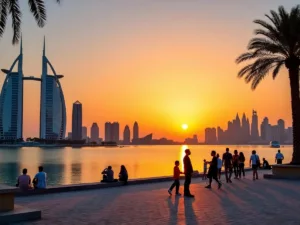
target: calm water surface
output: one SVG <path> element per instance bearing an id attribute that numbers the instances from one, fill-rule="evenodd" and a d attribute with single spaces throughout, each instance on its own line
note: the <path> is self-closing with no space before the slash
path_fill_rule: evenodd
<path id="1" fill-rule="evenodd" d="M 193 146 L 185 146 L 130 146 L 121 148 L 117 147 L 107 148 L 102 147 L 92 148 L 37 148 L 29 147 L 0 149 L 0 184 L 16 185 L 16 177 L 20 174 L 23 168 L 28 168 L 28 173 L 32 178 L 36 173 L 39 165 L 43 165 L 48 177 L 48 185 L 74 184 L 78 183 L 99 182 L 101 178 L 101 171 L 110 164 L 115 172 L 116 178 L 123 163 L 126 167 L 130 178 L 140 178 L 171 175 L 173 170 L 174 161 L 179 159 L 181 163 L 184 155 L 184 150 L 189 147 L 192 152 L 191 159 L 195 170 L 203 171 L 203 159 L 210 159 L 210 152 L 213 148 L 222 155 L 225 151 L 226 146 L 207 146 L 203 145 Z M 253 149 L 257 150 L 260 158 L 265 157 L 271 165 L 273 163 L 277 149 L 271 148 L 267 146 L 229 146 L 232 153 L 234 149 L 244 152 L 246 159 L 246 166 L 248 166 L 249 157 Z M 292 146 L 285 146 L 280 149 L 285 157 L 285 162 L 290 162 L 292 154 Z"/>

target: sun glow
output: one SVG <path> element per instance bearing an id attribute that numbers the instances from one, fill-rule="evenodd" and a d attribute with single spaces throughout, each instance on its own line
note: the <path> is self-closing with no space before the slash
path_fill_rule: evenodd
<path id="1" fill-rule="evenodd" d="M 188 125 L 186 124 L 182 124 L 182 128 L 183 130 L 187 130 L 188 129 Z"/>

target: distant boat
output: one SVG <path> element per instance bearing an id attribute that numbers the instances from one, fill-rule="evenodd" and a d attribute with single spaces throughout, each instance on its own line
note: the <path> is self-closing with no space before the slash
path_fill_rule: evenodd
<path id="1" fill-rule="evenodd" d="M 270 147 L 273 148 L 280 148 L 280 143 L 277 141 L 271 141 L 270 143 Z"/>

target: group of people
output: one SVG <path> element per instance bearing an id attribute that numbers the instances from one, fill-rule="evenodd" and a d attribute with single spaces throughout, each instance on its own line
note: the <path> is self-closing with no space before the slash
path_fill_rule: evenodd
<path id="1" fill-rule="evenodd" d="M 204 168 L 203 179 L 209 178 L 209 184 L 205 187 L 209 189 L 211 188 L 212 180 L 214 179 L 218 185 L 219 190 L 222 186 L 222 184 L 220 181 L 221 177 L 221 173 L 222 167 L 224 167 L 226 182 L 228 183 L 232 183 L 231 177 L 234 172 L 234 179 L 239 179 L 243 176 L 245 179 L 245 161 L 246 159 L 243 152 L 234 151 L 233 156 L 230 152 L 229 148 L 226 148 L 226 151 L 223 155 L 221 160 L 220 156 L 214 150 L 210 152 L 212 157 L 211 161 L 204 160 Z M 182 195 L 179 193 L 180 181 L 180 174 L 185 174 L 184 191 L 184 196 L 189 197 L 195 197 L 190 192 L 189 187 L 191 182 L 191 178 L 194 172 L 190 158 L 191 152 L 188 148 L 185 151 L 185 156 L 183 160 L 184 166 L 184 172 L 180 172 L 179 165 L 180 165 L 179 161 L 175 161 L 175 165 L 173 173 L 173 177 L 174 181 L 168 191 L 169 194 L 172 195 L 172 191 L 176 186 L 176 195 Z M 253 180 L 259 180 L 257 169 L 259 168 L 268 169 L 272 169 L 268 162 L 264 157 L 261 165 L 260 159 L 255 150 L 253 150 L 249 160 L 249 164 L 252 168 L 253 172 Z M 282 164 L 284 157 L 279 149 L 275 157 L 275 163 Z M 207 165 L 210 165 L 208 171 L 207 170 Z"/>
<path id="2" fill-rule="evenodd" d="M 107 183 L 116 182 L 120 181 L 124 183 L 124 185 L 126 185 L 128 181 L 128 173 L 126 167 L 123 165 L 121 165 L 119 176 L 119 179 L 115 179 L 114 176 L 114 171 L 112 170 L 112 166 L 108 166 L 107 168 L 102 171 L 103 179 L 100 181 L 103 183 Z"/>
<path id="3" fill-rule="evenodd" d="M 39 166 L 38 170 L 40 171 L 35 175 L 35 176 L 32 182 L 31 180 L 31 177 L 26 173 L 28 172 L 26 168 L 23 169 L 22 173 L 23 174 L 18 177 L 16 186 L 20 188 L 23 191 L 25 191 L 33 189 L 46 189 L 47 183 L 47 174 L 42 170 L 44 170 L 42 166 Z"/>

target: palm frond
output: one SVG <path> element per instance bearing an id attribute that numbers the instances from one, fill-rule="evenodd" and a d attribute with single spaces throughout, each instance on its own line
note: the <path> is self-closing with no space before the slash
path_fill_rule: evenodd
<path id="1" fill-rule="evenodd" d="M 255 89 L 259 83 L 268 73 L 272 68 L 276 67 L 275 70 L 276 68 L 279 72 L 278 64 L 284 64 L 284 58 L 282 57 L 265 57 L 261 58 L 258 58 L 255 62 L 244 67 L 239 71 L 238 76 L 239 78 L 244 77 L 245 77 L 246 84 L 247 83 L 252 82 L 252 84 L 251 89 Z"/>
<path id="2" fill-rule="evenodd" d="M 8 0 L 2 0 L 0 3 L 0 37 L 2 37 L 6 26 L 7 17 L 8 5 Z"/>
<path id="3" fill-rule="evenodd" d="M 28 3 L 31 11 L 39 27 L 43 27 L 45 25 L 46 17 L 46 12 L 45 5 L 43 0 L 28 0 Z"/>
<path id="4" fill-rule="evenodd" d="M 274 80 L 277 76 L 281 68 L 285 63 L 285 61 L 282 61 L 278 62 L 273 71 L 272 76 Z"/>
<path id="5" fill-rule="evenodd" d="M 289 56 L 289 51 L 288 53 L 284 46 L 273 42 L 267 39 L 263 38 L 254 38 L 252 39 L 251 39 L 248 45 L 248 50 L 259 50 L 266 53 L 275 54 L 279 54 L 283 55 L 287 57 Z"/>
<path id="6" fill-rule="evenodd" d="M 10 0 L 9 3 L 9 11 L 12 17 L 12 22 L 13 34 L 13 38 L 12 42 L 13 44 L 17 44 L 20 38 L 21 30 L 21 14 L 22 16 L 19 5 L 19 0 Z"/>

